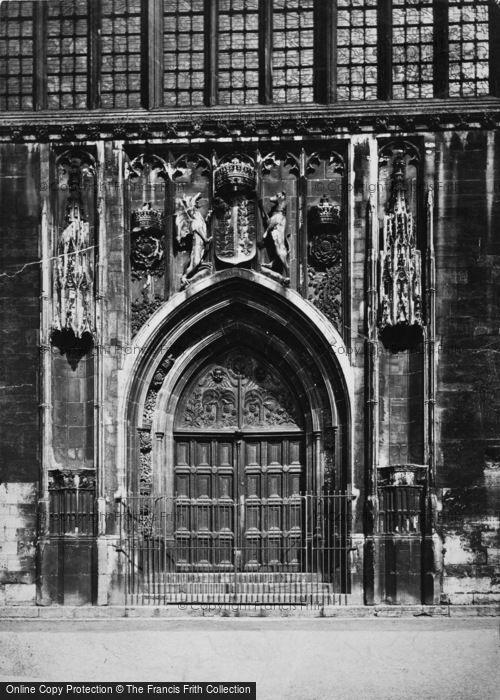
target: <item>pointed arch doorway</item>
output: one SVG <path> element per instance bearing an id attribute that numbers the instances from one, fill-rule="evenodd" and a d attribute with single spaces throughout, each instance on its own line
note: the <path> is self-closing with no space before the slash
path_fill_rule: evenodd
<path id="1" fill-rule="evenodd" d="M 139 340 L 147 350 L 123 370 L 129 381 L 123 393 L 124 425 L 130 431 L 126 439 L 128 475 L 123 548 L 127 562 L 127 600 L 132 604 L 176 604 L 181 602 L 313 604 L 324 605 L 345 602 L 350 589 L 351 503 L 351 370 L 344 353 L 335 351 L 342 341 L 315 311 L 298 296 L 266 280 L 267 292 L 248 270 L 229 270 L 188 296 L 166 306 Z"/>
<path id="2" fill-rule="evenodd" d="M 304 568 L 304 516 L 303 497 L 307 483 L 304 413 L 292 384 L 265 359 L 240 347 L 224 353 L 208 362 L 186 382 L 177 405 L 174 424 L 174 461 L 173 490 L 178 571 L 247 572 L 297 572 Z"/>

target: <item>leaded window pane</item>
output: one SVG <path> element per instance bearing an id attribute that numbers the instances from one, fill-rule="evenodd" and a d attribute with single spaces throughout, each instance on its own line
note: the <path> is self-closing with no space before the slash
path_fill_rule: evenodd
<path id="1" fill-rule="evenodd" d="M 48 5 L 47 35 L 47 105 L 49 109 L 85 109 L 87 105 L 87 78 L 88 32 L 87 5 L 86 0 L 51 0 Z"/>
<path id="2" fill-rule="evenodd" d="M 338 0 L 338 19 L 337 42 L 338 46 L 337 61 L 337 94 L 339 100 L 368 100 L 377 98 L 377 0 Z"/>
<path id="3" fill-rule="evenodd" d="M 1 3 L 0 8 L 0 110 L 33 110 L 33 22 L 32 18 L 33 2 L 21 2 L 15 1 Z"/>
<path id="4" fill-rule="evenodd" d="M 450 81 L 449 88 L 450 96 L 477 96 L 489 94 L 489 51 L 488 0 L 450 0 L 449 15 L 449 47 Z"/>
<path id="5" fill-rule="evenodd" d="M 314 6 L 313 0 L 273 0 L 273 101 L 286 103 L 303 102 L 313 102 L 313 86 Z"/>
<path id="6" fill-rule="evenodd" d="M 219 103 L 224 104 L 246 104 L 258 102 L 259 73 L 259 37 L 258 0 L 219 0 L 219 67 L 218 71 L 219 89 Z"/>
<path id="7" fill-rule="evenodd" d="M 393 97 L 397 99 L 418 98 L 433 98 L 433 0 L 395 0 L 393 7 Z"/>
<path id="8" fill-rule="evenodd" d="M 101 103 L 103 108 L 117 108 L 140 107 L 141 103 L 141 0 L 102 0 L 101 8 L 102 14 L 102 32 Z"/>
<path id="9" fill-rule="evenodd" d="M 164 0 L 164 102 L 166 106 L 176 106 L 199 105 L 203 104 L 204 96 L 203 90 L 204 82 L 204 0 Z"/>

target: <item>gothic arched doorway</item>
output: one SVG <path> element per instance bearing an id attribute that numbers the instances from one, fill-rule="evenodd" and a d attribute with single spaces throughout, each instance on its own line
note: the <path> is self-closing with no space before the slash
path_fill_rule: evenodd
<path id="1" fill-rule="evenodd" d="M 279 372 L 266 361 L 239 348 L 228 352 L 204 365 L 186 385 L 178 402 L 174 427 L 174 463 L 175 535 L 179 552 L 177 567 L 189 570 L 201 569 L 254 571 L 277 570 L 297 571 L 301 568 L 302 520 L 302 497 L 305 486 L 305 468 L 304 416 L 292 387 Z"/>
<path id="2" fill-rule="evenodd" d="M 298 295 L 266 279 L 267 290 L 256 285 L 253 272 L 225 270 L 214 280 L 159 310 L 150 327 L 137 336 L 144 353 L 126 364 L 124 375 L 128 382 L 123 389 L 124 425 L 127 429 L 127 494 L 124 505 L 123 550 L 127 558 L 127 587 L 131 603 L 230 602 L 332 604 L 349 591 L 351 436 L 350 405 L 351 369 L 338 334 Z"/>

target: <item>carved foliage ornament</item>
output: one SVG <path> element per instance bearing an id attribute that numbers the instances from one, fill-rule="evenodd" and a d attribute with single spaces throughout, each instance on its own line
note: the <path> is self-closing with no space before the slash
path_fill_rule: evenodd
<path id="1" fill-rule="evenodd" d="M 283 381 L 271 367 L 253 358 L 232 352 L 218 362 L 211 363 L 202 374 L 189 387 L 181 402 L 180 414 L 177 427 L 181 429 L 218 429 L 231 428 L 236 429 L 261 428 L 296 429 L 301 427 L 302 420 L 299 409 L 290 391 Z"/>
<path id="2" fill-rule="evenodd" d="M 92 183 L 95 172 L 94 165 L 86 154 L 77 152 L 63 155 L 58 162 L 61 186 L 67 188 L 68 194 L 65 206 L 64 222 L 58 233 L 54 266 L 54 299 L 55 303 L 53 323 L 53 331 L 71 331 L 77 339 L 86 334 L 94 335 L 94 312 L 93 273 L 94 249 L 87 212 L 84 209 L 82 194 L 85 187 Z"/>
<path id="3" fill-rule="evenodd" d="M 83 471 L 76 471 L 66 470 L 62 471 L 58 470 L 51 471 L 48 474 L 48 484 L 49 490 L 68 489 L 76 489 L 95 490 L 96 482 L 96 477 L 95 472 L 89 470 Z"/>
<path id="4" fill-rule="evenodd" d="M 393 181 L 391 198 L 387 212 L 384 217 L 382 246 L 380 251 L 379 314 L 379 324 L 382 331 L 385 327 L 407 326 L 419 326 L 423 325 L 422 314 L 421 254 L 416 245 L 416 229 L 414 217 L 407 205 L 405 185 L 405 164 L 403 151 L 395 151 L 392 177 Z"/>

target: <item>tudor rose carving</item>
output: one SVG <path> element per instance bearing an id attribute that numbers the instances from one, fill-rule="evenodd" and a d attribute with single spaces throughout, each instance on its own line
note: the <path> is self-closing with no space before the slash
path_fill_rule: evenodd
<path id="1" fill-rule="evenodd" d="M 309 211 L 308 273 L 309 297 L 314 303 L 340 331 L 342 316 L 343 250 L 341 208 L 329 200 L 328 196 L 323 196 L 318 204 Z"/>
<path id="2" fill-rule="evenodd" d="M 164 257 L 164 252 L 162 242 L 162 216 L 161 212 L 153 208 L 151 202 L 145 202 L 141 209 L 135 210 L 132 214 L 132 230 L 131 253 L 132 272 L 134 277 L 140 278 L 146 275 L 162 274 L 161 264 Z"/>

